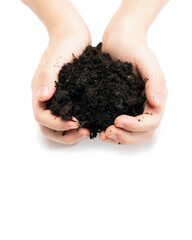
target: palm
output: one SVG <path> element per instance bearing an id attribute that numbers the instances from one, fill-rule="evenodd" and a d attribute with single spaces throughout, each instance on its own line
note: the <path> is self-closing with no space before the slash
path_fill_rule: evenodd
<path id="1" fill-rule="evenodd" d="M 58 81 L 58 74 L 63 65 L 64 64 L 70 62 L 73 58 L 73 54 L 77 57 L 82 53 L 86 46 L 91 44 L 91 41 L 88 35 L 74 33 L 66 36 L 61 36 L 50 43 L 48 47 L 45 51 L 41 59 L 32 82 L 33 98 L 33 106 L 34 112 L 36 119 L 39 123 L 42 132 L 45 137 L 55 141 L 67 144 L 72 144 L 77 142 L 91 135 L 88 129 L 82 128 L 77 132 L 76 130 L 78 126 L 77 122 L 69 121 L 63 121 L 62 119 L 51 114 L 50 110 L 45 110 L 44 106 L 43 101 L 49 100 L 53 95 L 56 89 L 55 86 L 55 81 Z M 37 89 L 41 86 L 45 86 L 49 86 L 49 92 L 43 97 L 37 99 Z M 62 134 L 64 130 L 67 133 L 63 136 Z"/>
<path id="2" fill-rule="evenodd" d="M 147 100 L 147 103 L 144 110 L 144 114 L 137 117 L 133 117 L 126 115 L 122 115 L 116 118 L 113 125 L 109 126 L 106 131 L 102 131 L 100 135 L 100 139 L 104 141 L 110 139 L 114 143 L 121 142 L 125 144 L 132 142 L 136 143 L 141 142 L 148 138 L 148 140 L 152 136 L 155 129 L 159 125 L 163 112 L 167 94 L 167 91 L 163 74 L 159 65 L 157 59 L 153 53 L 148 47 L 145 40 L 141 40 L 138 38 L 130 36 L 115 34 L 110 35 L 110 37 L 104 34 L 103 41 L 103 46 L 102 50 L 109 53 L 114 59 L 118 59 L 122 61 L 126 61 L 133 64 L 133 70 L 141 75 L 142 78 L 145 83 L 145 87 Z M 156 98 L 157 95 L 161 95 L 163 101 L 162 104 L 159 104 Z M 109 138 L 113 132 L 116 136 L 115 140 Z M 148 132 L 147 137 L 141 132 Z M 138 122 L 138 118 L 142 119 L 142 123 Z M 119 129 L 118 124 L 122 126 Z M 150 115 L 146 114 L 150 113 Z"/>
<path id="3" fill-rule="evenodd" d="M 58 80 L 57 77 L 59 71 L 63 65 L 63 64 L 71 61 L 73 57 L 73 55 L 78 56 L 82 53 L 86 46 L 90 44 L 90 39 L 86 36 L 78 35 L 74 34 L 66 37 L 62 37 L 62 38 L 57 40 L 52 43 L 50 43 L 48 47 L 45 51 L 41 59 L 33 80 L 32 84 L 36 84 L 34 83 L 39 80 L 38 74 L 43 75 L 46 71 L 46 74 L 51 76 L 53 84 Z"/>

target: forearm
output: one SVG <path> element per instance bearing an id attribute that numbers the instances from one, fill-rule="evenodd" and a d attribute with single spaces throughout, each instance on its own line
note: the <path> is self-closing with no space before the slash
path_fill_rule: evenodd
<path id="1" fill-rule="evenodd" d="M 169 0 L 122 0 L 122 2 L 119 8 L 114 17 L 115 21 L 114 20 L 113 24 L 117 24 L 116 28 L 118 28 L 120 24 L 125 31 L 129 31 L 134 34 L 134 32 L 142 32 L 142 34 L 146 34 L 148 29 L 155 18 L 163 7 L 168 1 Z"/>
<path id="2" fill-rule="evenodd" d="M 84 22 L 77 11 L 74 6 L 70 1 L 66 0 L 21 0 L 27 5 L 28 5 L 41 20 L 45 25 L 50 35 L 52 35 L 53 32 L 62 30 L 63 31 L 69 31 L 78 30 L 79 26 Z"/>
<path id="3" fill-rule="evenodd" d="M 123 0 L 121 5 L 120 7 L 122 10 L 122 14 L 124 14 L 129 17 L 134 19 L 141 24 L 144 25 L 144 26 L 147 30 L 151 24 L 160 11 L 163 7 L 168 1 L 169 0 Z"/>

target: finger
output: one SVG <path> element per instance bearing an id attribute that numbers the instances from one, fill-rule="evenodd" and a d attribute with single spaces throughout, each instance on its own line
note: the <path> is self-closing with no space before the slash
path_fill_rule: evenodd
<path id="1" fill-rule="evenodd" d="M 151 106 L 158 108 L 162 107 L 165 102 L 166 94 L 167 90 L 166 85 L 165 78 L 158 61 L 156 57 L 150 49 L 146 48 L 145 52 L 143 52 L 143 54 L 138 56 L 137 63 L 137 68 L 142 77 L 145 82 L 145 86 L 146 96 L 147 100 Z"/>
<path id="2" fill-rule="evenodd" d="M 50 110 L 45 110 L 45 107 L 43 103 L 39 101 L 34 100 L 33 103 L 33 108 L 36 121 L 40 124 L 51 129 L 58 131 L 63 131 L 73 129 L 75 129 L 79 127 L 79 123 L 77 118 L 73 117 L 73 120 L 75 121 L 64 121 L 62 118 L 52 114 Z"/>
<path id="3" fill-rule="evenodd" d="M 69 38 L 65 38 L 65 42 L 62 42 L 62 43 L 55 46 L 54 44 L 50 44 L 48 48 L 44 53 L 40 61 L 40 63 L 34 77 L 31 85 L 33 93 L 39 101 L 45 101 L 50 99 L 53 95 L 56 89 L 55 84 L 55 82 L 58 82 L 58 75 L 61 69 L 64 64 L 72 61 L 73 59 L 73 53 L 76 57 L 80 55 L 89 43 L 90 42 L 86 42 L 83 44 L 78 45 L 80 44 L 79 43 L 76 39 L 78 37 L 74 36 L 74 38 L 71 35 Z M 80 39 L 83 36 L 79 36 Z M 73 42 L 73 44 L 70 43 Z"/>
<path id="4" fill-rule="evenodd" d="M 114 144 L 118 144 L 115 140 L 111 139 L 106 136 L 105 131 L 101 131 L 99 135 L 99 139 L 104 142 L 113 143 Z"/>
<path id="5" fill-rule="evenodd" d="M 115 144 L 120 144 L 118 145 L 122 144 L 114 139 L 107 137 L 105 131 L 101 131 L 99 135 L 99 139 L 104 142 L 107 142 Z"/>
<path id="6" fill-rule="evenodd" d="M 59 57 L 59 55 L 55 49 L 55 54 L 52 53 L 51 56 L 48 50 L 46 50 L 43 55 L 41 59 L 40 63 L 34 77 L 31 85 L 32 89 L 33 95 L 37 100 L 41 101 L 45 101 L 50 99 L 53 95 L 56 89 L 56 83 L 54 82 L 58 82 L 58 75 L 61 68 L 64 63 L 65 59 L 61 59 L 61 57 Z M 72 53 L 71 56 L 69 59 L 72 59 Z"/>
<path id="7" fill-rule="evenodd" d="M 90 132 L 89 129 L 83 128 L 79 129 L 79 131 L 75 130 L 72 130 L 66 131 L 64 135 L 63 136 L 63 132 L 57 131 L 55 131 L 44 126 L 40 125 L 40 128 L 42 133 L 45 138 L 46 136 L 46 138 L 59 143 L 69 144 L 73 144 L 78 142 L 84 139 L 85 139 L 90 136 Z"/>
<path id="8" fill-rule="evenodd" d="M 135 132 L 129 132 L 119 128 L 117 128 L 113 125 L 112 125 L 106 129 L 106 137 L 110 138 L 111 139 L 115 140 L 115 141 L 125 145 L 141 143 L 147 142 L 147 141 L 151 140 L 152 136 L 154 135 L 154 131 L 143 132 L 139 132 L 133 133 Z"/>
<path id="9" fill-rule="evenodd" d="M 58 73 L 54 71 L 44 67 L 43 70 L 37 71 L 35 75 L 35 79 L 32 83 L 32 88 L 33 94 L 36 98 L 37 100 L 41 101 L 45 101 L 50 99 L 53 95 L 56 89 L 56 83 L 54 83 L 58 81 Z"/>
<path id="10" fill-rule="evenodd" d="M 107 141 L 107 138 L 104 130 L 102 130 L 99 134 L 99 139 L 104 142 L 106 139 Z"/>
<path id="11" fill-rule="evenodd" d="M 135 117 L 127 115 L 121 115 L 116 118 L 114 122 L 114 125 L 127 131 L 136 132 L 150 131 L 154 130 L 159 127 L 162 117 L 163 113 L 163 109 L 160 111 L 157 109 L 152 108 L 148 105 L 150 104 L 146 104 L 144 111 L 144 113 Z"/>

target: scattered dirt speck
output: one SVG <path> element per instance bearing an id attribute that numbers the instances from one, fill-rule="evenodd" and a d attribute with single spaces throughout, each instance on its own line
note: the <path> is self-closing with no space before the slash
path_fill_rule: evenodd
<path id="1" fill-rule="evenodd" d="M 102 43 L 100 43 L 95 47 L 89 46 L 86 48 L 81 56 L 76 57 L 72 54 L 74 58 L 72 62 L 63 65 L 58 75 L 58 81 L 56 84 L 56 91 L 52 98 L 46 102 L 46 109 L 48 109 L 54 114 L 61 117 L 64 120 L 72 120 L 73 116 L 77 118 L 81 127 L 90 129 L 90 139 L 94 139 L 100 131 L 105 130 L 109 126 L 114 124 L 115 118 L 122 114 L 134 116 L 142 114 L 144 109 L 144 105 L 146 101 L 145 92 L 145 84 L 140 75 L 134 73 L 132 64 L 130 63 L 112 59 L 110 55 L 102 52 Z"/>

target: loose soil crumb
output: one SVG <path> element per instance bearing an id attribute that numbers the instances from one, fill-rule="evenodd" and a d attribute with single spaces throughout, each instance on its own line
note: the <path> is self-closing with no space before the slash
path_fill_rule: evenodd
<path id="1" fill-rule="evenodd" d="M 112 59 L 108 53 L 101 53 L 102 43 L 98 43 L 97 47 L 88 46 L 83 53 L 78 59 L 73 55 L 74 59 L 71 63 L 64 64 L 58 75 L 58 84 L 56 81 L 56 91 L 52 98 L 45 102 L 46 109 L 50 109 L 52 113 L 60 117 L 64 120 L 72 120 L 73 116 L 77 118 L 81 127 L 90 129 L 90 139 L 94 139 L 98 133 L 107 128 L 108 126 L 113 125 L 116 117 L 123 114 L 127 115 L 136 116 L 142 114 L 146 100 L 145 91 L 145 85 L 140 76 L 135 74 L 131 63 L 121 61 L 116 59 Z"/>

